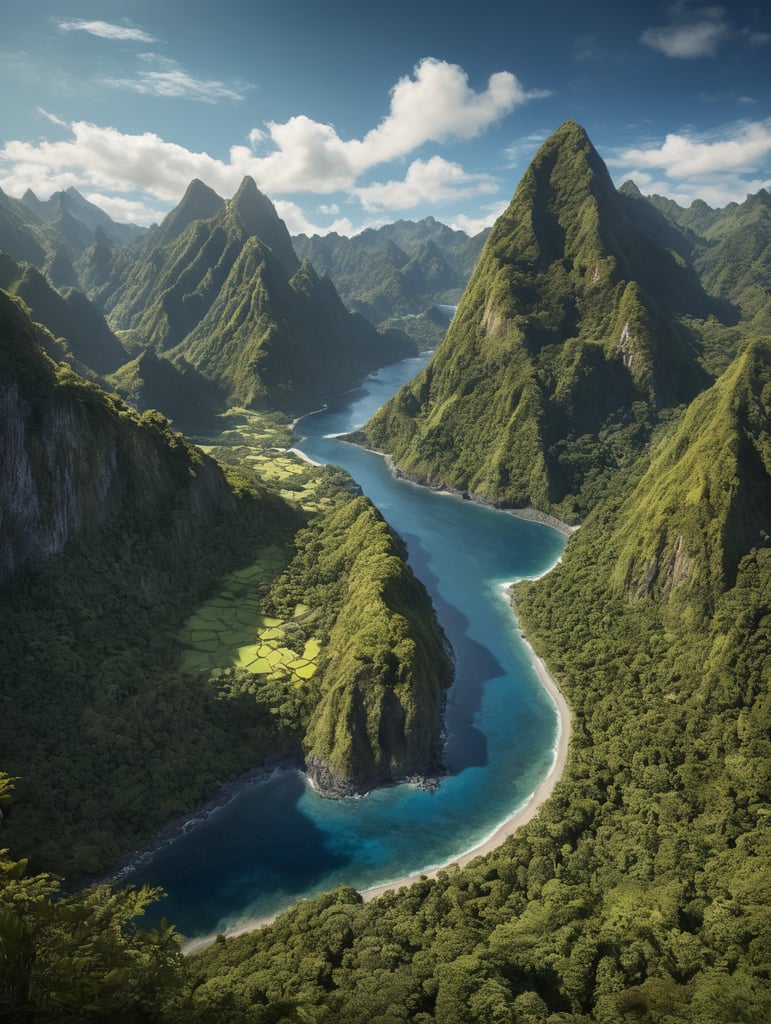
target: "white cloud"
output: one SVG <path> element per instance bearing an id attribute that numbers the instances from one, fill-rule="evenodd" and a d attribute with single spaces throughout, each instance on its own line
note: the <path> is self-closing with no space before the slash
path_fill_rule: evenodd
<path id="1" fill-rule="evenodd" d="M 427 57 L 414 68 L 414 78 L 404 77 L 392 88 L 390 111 L 387 117 L 360 142 L 351 144 L 355 156 L 354 161 L 360 169 L 402 156 L 428 141 L 441 141 L 450 137 L 469 139 L 477 136 L 493 123 L 527 102 L 550 95 L 548 90 L 526 91 L 516 77 L 508 71 L 491 75 L 484 93 L 476 93 L 469 87 L 468 78 L 462 67 Z"/>
<path id="2" fill-rule="evenodd" d="M 683 178 L 713 174 L 726 171 L 749 171 L 757 166 L 771 151 L 771 119 L 761 122 L 746 123 L 725 133 L 728 137 L 708 139 L 695 139 L 683 134 L 669 134 L 660 146 L 641 149 L 632 148 L 620 152 L 617 157 L 607 162 L 615 166 L 632 165 L 642 168 L 660 168 L 669 178 Z"/>
<path id="3" fill-rule="evenodd" d="M 471 237 L 476 235 L 486 228 L 491 227 L 508 206 L 508 201 L 504 201 L 489 210 L 487 214 L 474 218 L 461 214 L 454 217 L 447 221 L 448 225 L 456 230 L 462 230 Z"/>
<path id="4" fill-rule="evenodd" d="M 641 42 L 669 57 L 685 59 L 714 56 L 720 43 L 730 34 L 724 15 L 724 10 L 721 6 L 704 7 L 688 11 L 684 4 L 678 3 L 669 8 L 673 23 L 666 26 L 647 28 L 641 36 Z"/>
<path id="5" fill-rule="evenodd" d="M 60 118 L 58 116 L 47 111 L 39 106 L 35 108 L 36 112 L 55 125 L 62 127 L 69 127 L 68 123 Z"/>
<path id="6" fill-rule="evenodd" d="M 708 137 L 696 137 L 685 134 L 669 134 L 661 144 L 622 150 L 607 160 L 609 167 L 618 168 L 616 179 L 619 184 L 630 178 L 647 194 L 654 193 L 664 195 L 686 206 L 698 197 L 713 206 L 723 207 L 730 202 L 742 202 L 747 196 L 769 186 L 771 179 L 769 160 L 771 153 L 771 119 L 760 122 L 744 122 L 726 127 Z"/>
<path id="7" fill-rule="evenodd" d="M 310 235 L 324 235 L 334 232 L 341 235 L 351 236 L 354 232 L 354 228 L 351 221 L 347 218 L 340 218 L 330 225 L 324 226 L 316 225 L 310 221 L 303 210 L 295 203 L 284 200 L 277 200 L 274 204 L 280 217 L 284 220 L 291 235 L 303 234 Z"/>
<path id="8" fill-rule="evenodd" d="M 337 215 L 340 211 L 339 207 L 335 203 L 331 204 L 321 204 L 318 208 L 318 212 L 324 215 L 329 216 L 333 216 Z"/>
<path id="9" fill-rule="evenodd" d="M 63 32 L 76 31 L 82 31 L 100 38 L 114 40 L 143 42 L 148 43 L 156 41 L 155 37 L 140 29 L 125 25 L 120 25 L 98 20 L 75 19 L 77 20 L 58 20 L 58 28 Z"/>
<path id="10" fill-rule="evenodd" d="M 104 78 L 100 80 L 102 84 L 112 87 L 126 89 L 142 94 L 168 98 L 181 98 L 213 103 L 223 100 L 243 101 L 245 92 L 250 86 L 242 85 L 229 85 L 217 80 L 196 79 L 180 67 L 174 67 L 166 70 L 142 70 L 135 78 Z"/>
<path id="11" fill-rule="evenodd" d="M 424 202 L 442 203 L 458 197 L 459 193 L 465 195 L 476 195 L 498 190 L 498 185 L 492 182 L 487 176 L 467 174 L 459 164 L 448 162 L 437 155 L 427 161 L 417 160 L 412 162 L 403 180 L 369 185 L 354 190 L 366 210 L 386 209 L 403 210 L 413 208 Z"/>
<path id="12" fill-rule="evenodd" d="M 101 208 L 105 212 L 116 222 L 135 224 L 145 226 L 160 222 L 168 211 L 152 208 L 143 202 L 97 192 L 84 193 L 84 198 Z"/>
<path id="13" fill-rule="evenodd" d="M 504 71 L 491 76 L 484 91 L 473 91 L 462 67 L 427 58 L 414 69 L 413 76 L 400 79 L 391 92 L 389 112 L 378 125 L 359 139 L 342 140 L 334 127 L 301 115 L 250 130 L 246 144 L 232 146 L 226 160 L 190 150 L 151 133 L 127 134 L 115 128 L 77 121 L 69 125 L 71 137 L 58 141 L 9 141 L 0 151 L 0 185 L 11 194 L 21 195 L 28 186 L 42 195 L 72 185 L 105 193 L 143 193 L 161 202 L 177 202 L 192 178 L 200 178 L 225 197 L 232 195 L 245 175 L 253 176 L 260 189 L 273 198 L 309 193 L 321 196 L 341 192 L 359 196 L 369 208 L 393 202 L 402 210 L 417 202 L 495 190 L 491 179 L 466 174 L 460 166 L 436 157 L 413 161 L 403 180 L 356 188 L 362 175 L 377 165 L 400 159 L 421 146 L 450 138 L 471 139 L 518 106 L 547 94 L 543 90 L 525 91 L 514 75 Z M 111 84 L 167 96 L 186 96 L 208 101 L 240 98 L 243 86 L 195 80 L 175 64 L 148 53 L 147 61 L 156 60 L 157 66 L 130 80 L 111 80 Z"/>

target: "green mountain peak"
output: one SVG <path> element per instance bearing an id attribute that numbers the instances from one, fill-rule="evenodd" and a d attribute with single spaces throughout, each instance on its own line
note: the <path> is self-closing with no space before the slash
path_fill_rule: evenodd
<path id="1" fill-rule="evenodd" d="M 533 506 L 571 520 L 587 511 L 616 467 L 644 444 L 661 409 L 687 401 L 708 382 L 686 332 L 676 324 L 678 311 L 709 310 L 709 300 L 679 256 L 663 246 L 630 197 L 619 195 L 605 166 L 581 126 L 569 120 L 541 146 L 517 188 L 508 208 L 494 225 L 445 338 L 428 368 L 378 413 L 363 431 L 367 443 L 393 454 L 400 469 L 418 479 L 473 493 L 497 504 L 514 507 Z"/>

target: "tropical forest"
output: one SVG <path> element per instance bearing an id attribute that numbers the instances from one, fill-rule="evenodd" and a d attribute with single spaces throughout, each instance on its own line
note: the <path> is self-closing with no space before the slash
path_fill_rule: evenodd
<path id="1" fill-rule="evenodd" d="M 228 200 L 196 178 L 172 211 L 150 229 L 118 224 L 71 188 L 46 201 L 0 193 L 0 978 L 0 1018 L 10 1024 L 183 1024 L 760 1024 L 771 1019 L 771 834 L 769 827 L 771 695 L 771 194 L 764 189 L 722 208 L 647 195 L 631 180 L 618 187 L 582 126 L 569 120 L 542 142 L 495 225 L 472 236 L 431 219 L 397 221 L 353 236 L 294 234 L 250 176 Z M 421 368 L 342 443 L 386 455 L 392 474 L 453 501 L 535 518 L 560 530 L 565 549 L 551 571 L 515 582 L 508 593 L 517 627 L 546 666 L 570 708 L 567 758 L 551 794 L 528 822 L 489 849 L 367 896 L 348 883 L 297 900 L 254 928 L 221 931 L 194 945 L 164 909 L 160 886 L 127 883 L 120 870 L 137 851 L 174 841 L 181 824 L 278 768 L 299 771 L 326 802 L 360 802 L 400 785 L 442 790 L 456 654 L 417 567 L 418 542 L 400 534 L 346 470 L 305 459 L 296 450 L 297 421 L 387 366 L 422 357 Z"/>

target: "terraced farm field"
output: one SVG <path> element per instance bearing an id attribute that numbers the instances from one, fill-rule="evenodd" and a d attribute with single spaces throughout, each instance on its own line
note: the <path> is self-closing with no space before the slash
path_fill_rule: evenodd
<path id="1" fill-rule="evenodd" d="M 183 648 L 183 669 L 190 671 L 206 671 L 217 668 L 243 668 L 254 674 L 289 676 L 298 686 L 315 675 L 320 646 L 315 638 L 304 639 L 307 626 L 312 619 L 312 609 L 298 603 L 292 617 L 284 621 L 261 614 L 258 594 L 286 565 L 287 553 L 276 546 L 262 549 L 254 564 L 229 574 L 218 594 L 203 605 L 188 619 L 178 636 Z"/>

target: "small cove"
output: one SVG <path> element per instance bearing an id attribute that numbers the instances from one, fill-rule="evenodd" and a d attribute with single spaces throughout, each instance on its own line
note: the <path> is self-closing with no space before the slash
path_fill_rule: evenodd
<path id="1" fill-rule="evenodd" d="M 446 763 L 450 774 L 433 793 L 405 784 L 357 799 L 328 801 L 316 795 L 298 771 L 282 770 L 246 789 L 142 863 L 126 880 L 161 885 L 169 895 L 158 907 L 188 937 L 220 932 L 279 912 L 297 899 L 343 883 L 364 889 L 445 863 L 480 843 L 529 798 L 552 764 L 558 726 L 554 705 L 541 686 L 519 635 L 502 586 L 513 579 L 541 574 L 559 558 L 566 538 L 554 529 L 396 479 L 382 457 L 337 440 L 335 436 L 360 426 L 390 395 L 425 364 L 426 356 L 392 365 L 367 379 L 360 388 L 331 400 L 325 410 L 304 418 L 296 426 L 296 447 L 309 459 L 343 465 L 408 544 L 410 565 L 429 590 L 439 618 L 454 648 L 457 678 L 446 703 Z"/>

